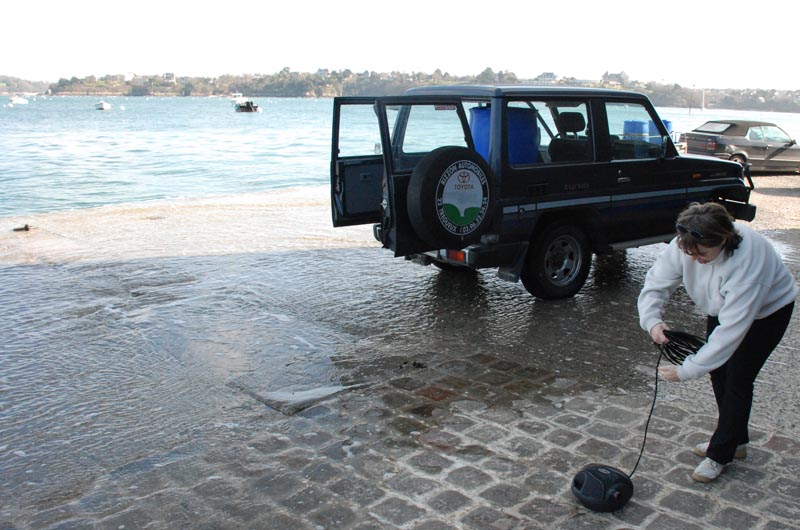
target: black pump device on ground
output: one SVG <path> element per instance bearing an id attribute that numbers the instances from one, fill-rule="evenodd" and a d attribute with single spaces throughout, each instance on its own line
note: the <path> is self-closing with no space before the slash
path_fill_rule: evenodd
<path id="1" fill-rule="evenodd" d="M 665 335 L 669 341 L 662 345 L 657 345 L 660 351 L 656 366 L 655 386 L 653 400 L 646 424 L 642 444 L 638 458 L 631 473 L 627 474 L 615 467 L 595 463 L 586 465 L 575 476 L 572 481 L 571 489 L 576 498 L 586 507 L 596 512 L 607 512 L 616 511 L 624 507 L 633 495 L 634 489 L 631 479 L 637 468 L 645 447 L 647 432 L 656 401 L 658 386 L 658 368 L 663 357 L 673 364 L 678 365 L 682 364 L 686 356 L 696 353 L 706 342 L 699 337 L 680 331 L 665 330 Z"/>

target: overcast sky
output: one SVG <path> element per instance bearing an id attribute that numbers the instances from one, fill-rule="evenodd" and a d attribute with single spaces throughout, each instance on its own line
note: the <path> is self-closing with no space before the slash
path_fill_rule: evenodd
<path id="1" fill-rule="evenodd" d="M 521 78 L 531 78 L 543 72 L 582 79 L 598 79 L 606 72 L 626 72 L 632 80 L 679 84 L 686 87 L 800 89 L 796 0 L 741 2 L 691 0 L 547 0 L 523 2 L 507 0 L 397 0 L 324 0 L 235 1 L 228 3 L 141 0 L 137 2 L 38 0 L 5 2 L 0 14 L 0 74 L 31 80 L 54 82 L 61 78 L 126 74 L 148 75 L 172 72 L 179 76 L 217 76 L 222 74 L 275 73 L 286 67 L 297 72 L 314 72 L 320 69 L 387 72 L 392 71 L 432 73 L 437 68 L 455 75 L 476 75 L 488 67 L 496 71 L 511 71 Z"/>

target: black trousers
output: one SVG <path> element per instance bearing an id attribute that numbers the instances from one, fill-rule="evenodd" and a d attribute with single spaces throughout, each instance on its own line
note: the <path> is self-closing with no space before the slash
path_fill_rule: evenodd
<path id="1" fill-rule="evenodd" d="M 748 426 L 752 403 L 754 382 L 759 372 L 769 356 L 781 340 L 790 321 L 794 306 L 792 302 L 768 316 L 754 321 L 742 342 L 725 364 L 711 372 L 711 380 L 718 408 L 718 421 L 716 429 L 711 438 L 706 456 L 721 464 L 726 464 L 732 462 L 737 445 L 749 443 Z M 707 337 L 720 324 L 717 317 L 707 316 Z"/>

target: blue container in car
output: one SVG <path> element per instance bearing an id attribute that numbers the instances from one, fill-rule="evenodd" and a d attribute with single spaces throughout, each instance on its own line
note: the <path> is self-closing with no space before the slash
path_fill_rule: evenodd
<path id="1" fill-rule="evenodd" d="M 623 140 L 646 140 L 649 135 L 649 129 L 648 122 L 641 120 L 625 120 L 623 126 Z"/>
<path id="2" fill-rule="evenodd" d="M 537 120 L 537 110 L 530 108 L 508 108 L 508 157 L 510 166 L 530 164 L 539 162 L 539 152 L 540 132 Z"/>
<path id="3" fill-rule="evenodd" d="M 661 134 L 653 121 L 649 121 L 649 142 L 660 145 L 662 142 Z M 672 121 L 668 120 L 662 120 L 663 124 L 664 124 L 668 134 L 671 136 L 673 131 Z"/>
<path id="4" fill-rule="evenodd" d="M 475 149 L 488 163 L 489 138 L 491 109 L 488 107 L 474 107 L 470 109 L 470 128 L 472 135 Z"/>
<path id="5" fill-rule="evenodd" d="M 536 109 L 512 107 L 507 109 L 508 131 L 507 139 L 508 151 L 508 161 L 510 165 L 525 165 L 539 162 L 539 153 L 540 131 L 537 120 L 537 114 Z M 490 107 L 472 107 L 470 111 L 470 126 L 476 151 L 488 161 L 490 116 Z"/>

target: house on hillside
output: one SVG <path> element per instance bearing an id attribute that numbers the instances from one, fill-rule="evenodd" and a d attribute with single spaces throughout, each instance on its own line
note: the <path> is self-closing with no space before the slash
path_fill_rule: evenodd
<path id="1" fill-rule="evenodd" d="M 629 81 L 629 77 L 624 71 L 619 73 L 609 73 L 607 70 L 602 77 L 602 84 L 605 86 L 615 88 L 620 88 L 628 85 Z"/>
<path id="2" fill-rule="evenodd" d="M 543 72 L 533 79 L 534 83 L 541 85 L 552 85 L 556 83 L 558 79 L 555 73 L 549 72 Z"/>

